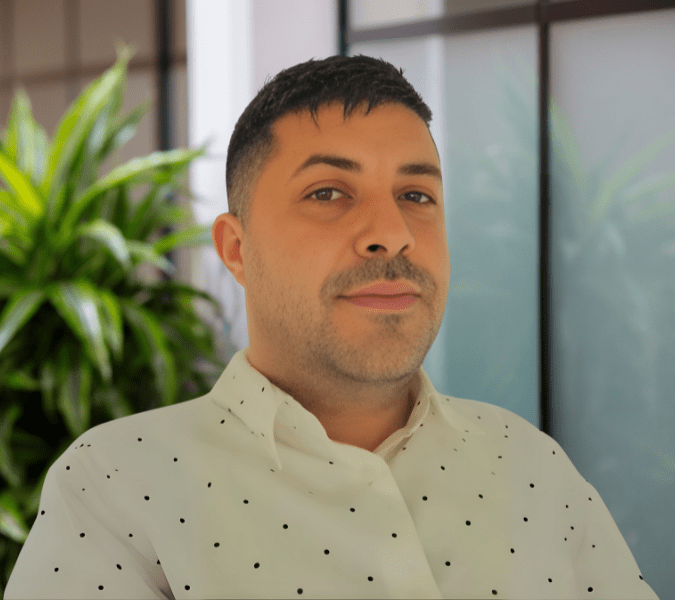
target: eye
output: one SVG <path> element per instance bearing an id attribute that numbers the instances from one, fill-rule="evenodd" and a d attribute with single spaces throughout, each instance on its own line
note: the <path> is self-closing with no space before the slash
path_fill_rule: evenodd
<path id="1" fill-rule="evenodd" d="M 314 199 L 319 201 L 321 203 L 326 203 L 331 200 L 333 200 L 333 192 L 337 192 L 344 195 L 341 191 L 335 188 L 321 188 L 308 195 L 305 199 L 308 199 L 316 196 Z"/>
<path id="2" fill-rule="evenodd" d="M 418 200 L 413 200 L 413 202 L 420 204 L 433 204 L 436 202 L 429 195 L 416 191 L 412 191 L 404 194 L 404 196 L 410 196 L 410 195 L 427 198 L 423 201 L 421 198 Z"/>
<path id="3" fill-rule="evenodd" d="M 321 203 L 327 203 L 335 199 L 333 196 L 333 191 L 343 195 L 348 195 L 335 188 L 321 188 L 306 196 L 305 199 L 313 198 Z M 416 191 L 411 191 L 402 195 L 405 197 L 413 196 L 413 198 L 408 198 L 411 202 L 418 204 L 435 204 L 435 201 L 429 195 Z M 424 197 L 427 200 L 423 200 Z"/>

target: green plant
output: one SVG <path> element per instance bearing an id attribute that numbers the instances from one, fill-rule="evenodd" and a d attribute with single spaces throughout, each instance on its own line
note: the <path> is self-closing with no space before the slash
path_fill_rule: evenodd
<path id="1" fill-rule="evenodd" d="M 172 279 L 147 276 L 148 265 L 170 275 L 175 267 L 162 255 L 177 247 L 210 243 L 210 227 L 184 226 L 191 213 L 170 201 L 176 193 L 190 194 L 184 185 L 188 166 L 205 148 L 156 152 L 114 168 L 104 176 L 98 176 L 103 161 L 131 138 L 148 105 L 141 106 L 124 116 L 118 116 L 123 101 L 129 52 L 121 49 L 117 62 L 83 92 L 63 116 L 51 142 L 32 116 L 30 101 L 24 92 L 17 92 L 0 146 L 0 477 L 0 596 L 37 512 L 44 479 L 50 466 L 81 433 L 106 421 L 193 398 L 208 392 L 225 365 L 218 357 L 213 331 L 196 315 L 195 299 L 219 307 L 214 297 Z M 178 231 L 162 234 L 167 225 Z"/>

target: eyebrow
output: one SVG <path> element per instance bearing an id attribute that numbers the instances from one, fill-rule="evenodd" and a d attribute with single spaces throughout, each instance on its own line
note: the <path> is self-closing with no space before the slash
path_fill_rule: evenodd
<path id="1" fill-rule="evenodd" d="M 291 178 L 292 179 L 299 175 L 304 170 L 316 164 L 326 164 L 343 170 L 361 173 L 364 167 L 358 162 L 348 158 L 333 155 L 319 154 L 313 154 L 295 171 Z M 429 175 L 438 179 L 442 182 L 442 177 L 440 169 L 432 164 L 423 162 L 421 163 L 409 163 L 399 166 L 397 173 L 403 175 Z"/>

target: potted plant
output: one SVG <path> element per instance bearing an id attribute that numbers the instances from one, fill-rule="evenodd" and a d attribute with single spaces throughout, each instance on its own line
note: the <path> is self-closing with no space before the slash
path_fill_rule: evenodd
<path id="1" fill-rule="evenodd" d="M 115 167 L 101 177 L 101 163 L 131 138 L 148 105 L 143 105 L 123 116 L 118 116 L 123 101 L 129 50 L 121 49 L 116 64 L 85 89 L 63 116 L 51 141 L 32 117 L 29 99 L 23 91 L 17 92 L 0 144 L 0 596 L 37 513 L 43 483 L 49 467 L 79 435 L 98 424 L 138 412 L 187 400 L 207 393 L 226 365 L 218 356 L 218 344 L 212 329 L 199 317 L 194 300 L 220 307 L 211 295 L 168 277 L 148 277 L 148 265 L 169 276 L 176 269 L 163 254 L 181 246 L 210 244 L 210 227 L 188 225 L 190 211 L 171 202 L 176 193 L 190 194 L 185 185 L 188 164 L 206 151 L 202 148 L 156 152 Z"/>

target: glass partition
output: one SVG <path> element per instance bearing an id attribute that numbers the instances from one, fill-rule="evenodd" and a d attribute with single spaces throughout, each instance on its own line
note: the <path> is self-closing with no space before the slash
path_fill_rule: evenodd
<path id="1" fill-rule="evenodd" d="M 675 9 L 552 24 L 551 29 L 552 162 L 551 172 L 553 329 L 552 358 L 553 363 L 552 432 L 583 476 L 591 482 L 605 501 L 645 577 L 662 600 L 673 597 L 675 578 L 673 563 L 675 476 L 675 368 L 675 120 Z"/>
<path id="2" fill-rule="evenodd" d="M 538 352 L 538 140 L 536 70 L 536 27 L 527 26 L 458 35 L 439 40 L 438 54 L 433 54 L 433 38 L 353 44 L 349 53 L 381 57 L 404 69 L 404 74 L 430 106 L 433 113 L 431 130 L 440 152 L 443 169 L 445 209 L 451 267 L 450 288 L 443 325 L 423 365 L 438 390 L 457 397 L 475 399 L 505 407 L 539 427 Z"/>

